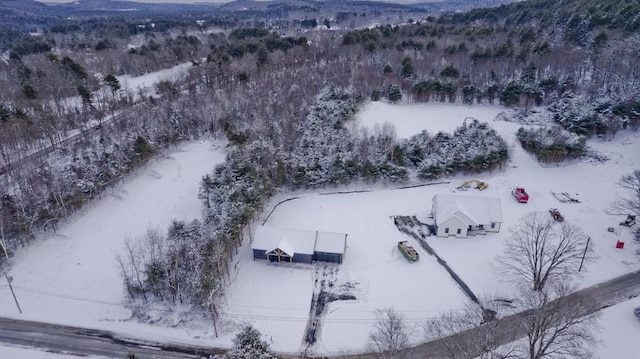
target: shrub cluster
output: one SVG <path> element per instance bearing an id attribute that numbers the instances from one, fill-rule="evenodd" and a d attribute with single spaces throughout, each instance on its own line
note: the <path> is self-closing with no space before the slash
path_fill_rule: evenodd
<path id="1" fill-rule="evenodd" d="M 586 137 L 574 134 L 562 129 L 557 125 L 552 127 L 541 127 L 534 129 L 529 129 L 521 128 L 517 131 L 516 136 L 524 149 L 536 155 L 537 159 L 542 162 L 559 162 L 566 159 L 577 158 L 584 156 L 587 150 L 586 143 Z"/>

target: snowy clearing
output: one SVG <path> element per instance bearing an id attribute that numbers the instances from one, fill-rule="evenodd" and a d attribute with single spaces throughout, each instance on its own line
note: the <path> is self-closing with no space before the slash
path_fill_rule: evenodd
<path id="1" fill-rule="evenodd" d="M 123 247 L 124 235 L 139 236 L 150 226 L 164 230 L 171 219 L 194 219 L 200 217 L 201 205 L 197 195 L 200 178 L 225 158 L 219 143 L 213 150 L 207 141 L 182 146 L 167 158 L 155 160 L 76 217 L 60 227 L 57 234 L 36 242 L 16 258 L 10 271 L 24 313 L 19 315 L 6 284 L 0 286 L 0 316 L 98 328 L 141 337 L 228 346 L 241 324 L 249 322 L 261 331 L 275 351 L 296 352 L 307 349 L 303 339 L 308 324 L 311 299 L 323 279 L 331 292 L 342 298 L 328 303 L 319 318 L 320 326 L 311 353 L 330 355 L 365 351 L 367 338 L 375 321 L 374 309 L 392 307 L 402 313 L 413 330 L 413 342 L 424 340 L 420 325 L 443 311 L 460 309 L 467 297 L 434 257 L 425 252 L 414 239 L 398 231 L 390 217 L 396 215 L 416 216 L 420 221 L 430 223 L 431 199 L 437 193 L 496 197 L 501 199 L 504 222 L 500 233 L 461 239 L 428 237 L 427 241 L 478 296 L 509 290 L 492 268 L 494 257 L 503 250 L 503 243 L 521 216 L 529 212 L 559 208 L 568 223 L 576 224 L 589 235 L 598 259 L 586 267 L 582 288 L 640 268 L 636 251 L 639 245 L 631 240 L 629 229 L 617 225 L 623 218 L 603 212 L 620 191 L 616 183 L 621 176 L 640 166 L 640 137 L 639 133 L 619 132 L 611 142 L 593 138 L 588 144 L 591 148 L 610 159 L 604 162 L 587 159 L 551 166 L 541 166 L 516 143 L 515 134 L 519 124 L 493 120 L 502 107 L 429 104 L 422 105 L 369 103 L 358 116 L 360 123 L 368 128 L 387 121 L 395 125 L 400 139 L 423 130 L 452 132 L 467 116 L 488 122 L 510 145 L 510 162 L 502 169 L 487 173 L 441 179 L 450 183 L 404 189 L 354 185 L 325 192 L 372 188 L 371 192 L 324 194 L 307 192 L 279 194 L 272 201 L 264 216 L 281 200 L 296 196 L 301 197 L 278 205 L 265 224 L 281 227 L 347 233 L 347 250 L 342 265 L 272 265 L 253 259 L 249 242 L 244 244 L 234 262 L 232 281 L 225 296 L 219 325 L 220 337 L 215 339 L 210 322 L 193 320 L 188 327 L 167 328 L 138 323 L 122 304 L 125 295 L 115 256 Z M 417 263 L 408 263 L 395 246 L 400 240 L 408 240 L 421 255 Z M 488 182 L 489 188 L 481 192 L 474 189 L 461 192 L 455 188 L 471 177 Z M 532 197 L 528 204 L 517 203 L 509 191 L 516 186 L 524 186 Z M 568 192 L 582 203 L 561 203 L 550 192 Z M 624 250 L 614 248 L 617 240 L 627 241 Z M 633 332 L 619 334 L 631 341 Z M 607 227 L 615 227 L 614 233 L 607 232 Z"/>
<path id="2" fill-rule="evenodd" d="M 640 338 L 640 318 L 636 317 L 633 313 L 634 308 L 640 307 L 640 298 L 635 298 L 605 309 L 601 313 L 600 326 L 601 324 L 600 338 L 600 342 L 595 352 L 596 358 L 604 359 L 611 358 L 628 358 L 637 357 L 640 353 L 640 341 L 637 340 Z"/>
<path id="3" fill-rule="evenodd" d="M 546 212 L 549 208 L 558 208 L 569 222 L 575 224 L 592 237 L 591 244 L 599 257 L 581 271 L 586 274 L 579 286 L 585 287 L 640 268 L 635 252 L 638 248 L 637 243 L 631 242 L 629 229 L 617 225 L 621 218 L 603 212 L 620 190 L 615 184 L 622 175 L 640 166 L 640 141 L 637 133 L 622 132 L 613 141 L 592 140 L 589 146 L 611 159 L 603 163 L 587 159 L 559 165 L 542 166 L 516 143 L 515 132 L 521 125 L 509 122 L 489 120 L 490 124 L 510 144 L 511 160 L 504 169 L 482 174 L 447 178 L 451 183 L 407 189 L 385 189 L 364 193 L 341 193 L 321 195 L 308 193 L 296 194 L 299 198 L 280 204 L 267 221 L 268 225 L 289 228 L 349 233 L 344 261 L 335 274 L 318 278 L 333 281 L 335 292 L 352 294 L 357 299 L 332 301 L 322 316 L 318 342 L 313 349 L 320 354 L 339 354 L 363 351 L 375 317 L 374 309 L 391 307 L 403 313 L 409 325 L 414 328 L 411 336 L 414 341 L 424 340 L 420 324 L 442 312 L 461 308 L 467 297 L 434 257 L 427 254 L 415 240 L 399 232 L 393 224 L 392 215 L 415 215 L 420 221 L 430 223 L 431 199 L 437 193 L 496 197 L 501 199 L 504 221 L 500 233 L 461 239 L 428 237 L 427 241 L 478 296 L 509 292 L 509 285 L 500 281 L 492 266 L 495 256 L 502 252 L 504 242 L 520 217 L 532 211 Z M 313 269 L 300 265 L 293 267 L 268 265 L 263 261 L 252 261 L 249 246 L 244 246 L 237 279 L 228 291 L 227 300 L 230 317 L 242 313 L 252 316 L 252 323 L 268 336 L 274 349 L 289 352 L 303 349 L 305 319 L 304 310 L 313 294 L 308 285 L 299 285 L 300 280 L 315 281 Z M 430 132 L 451 131 L 461 124 L 464 118 L 491 119 L 504 110 L 499 107 L 474 107 L 451 105 L 391 105 L 383 103 L 370 103 L 358 117 L 363 125 L 372 127 L 388 121 L 395 124 L 400 138 L 425 130 Z M 409 264 L 394 247 L 399 240 L 408 240 L 420 252 L 420 262 Z M 481 192 L 475 190 L 457 191 L 456 187 L 470 177 L 489 182 L 489 188 Z M 528 204 L 517 203 L 510 193 L 514 186 L 525 186 L 532 198 Z M 569 192 L 580 199 L 582 203 L 561 203 L 553 196 L 552 192 Z M 295 311 L 286 309 L 291 301 L 302 304 Z M 615 249 L 618 239 L 627 241 L 625 249 Z M 289 339 L 290 332 L 298 333 L 298 342 Z M 281 280 L 282 271 L 291 273 L 285 282 Z M 609 226 L 616 227 L 614 234 L 607 231 Z M 242 309 L 235 306 L 242 299 Z"/>
<path id="4" fill-rule="evenodd" d="M 154 86 L 161 81 L 175 81 L 186 76 L 188 69 L 192 66 L 192 62 L 182 63 L 171 68 L 145 74 L 138 76 L 124 75 L 115 77 L 121 84 L 124 92 L 133 95 L 134 101 L 138 101 L 140 96 L 157 96 Z"/>
<path id="5" fill-rule="evenodd" d="M 201 203 L 197 196 L 201 178 L 225 158 L 223 144 L 219 142 L 201 141 L 186 144 L 170 151 L 129 177 L 122 183 L 104 193 L 101 199 L 90 205 L 82 212 L 60 225 L 57 232 L 36 241 L 28 248 L 21 251 L 12 259 L 13 265 L 8 274 L 14 278 L 13 285 L 24 314 L 19 314 L 5 281 L 0 288 L 0 316 L 110 330 L 142 337 L 187 339 L 191 336 L 182 329 L 155 327 L 130 321 L 131 311 L 123 306 L 125 294 L 115 254 L 123 252 L 125 237 L 136 237 L 142 235 L 149 227 L 165 231 L 172 219 L 191 220 L 201 218 Z"/>

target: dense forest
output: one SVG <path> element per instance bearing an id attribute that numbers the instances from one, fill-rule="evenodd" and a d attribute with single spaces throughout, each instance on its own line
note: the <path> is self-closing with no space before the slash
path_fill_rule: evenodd
<path id="1" fill-rule="evenodd" d="M 2 251 L 13 251 L 83 207 L 164 148 L 186 140 L 209 136 L 228 139 L 227 160 L 202 179 L 200 195 L 205 209 L 203 219 L 189 223 L 175 222 L 168 229 L 147 233 L 120 256 L 127 292 L 133 300 L 187 303 L 216 315 L 215 299 L 223 295 L 231 260 L 243 237 L 243 229 L 261 211 L 275 190 L 334 186 L 356 180 L 394 182 L 426 181 L 459 171 L 481 171 L 499 167 L 509 158 L 506 144 L 486 123 L 470 122 L 450 134 L 424 132 L 406 140 L 397 140 L 393 127 L 385 126 L 369 131 L 351 126 L 354 115 L 364 101 L 448 102 L 470 104 L 502 104 L 526 114 L 535 106 L 546 106 L 552 114 L 548 129 L 518 131 L 523 148 L 536 152 L 542 161 L 555 161 L 582 155 L 586 137 L 640 128 L 640 35 L 638 31 L 638 2 L 609 0 L 597 2 L 533 0 L 460 14 L 451 14 L 350 30 L 330 30 L 321 20 L 303 30 L 301 20 L 290 31 L 263 26 L 249 26 L 242 20 L 225 17 L 203 24 L 182 22 L 175 26 L 161 19 L 143 22 L 114 18 L 71 22 L 55 19 L 43 23 L 40 35 L 4 33 L 0 66 L 0 221 L 2 232 Z M 153 93 L 131 92 L 116 78 L 122 74 L 139 75 L 185 63 L 191 64 L 187 77 L 158 82 Z"/>

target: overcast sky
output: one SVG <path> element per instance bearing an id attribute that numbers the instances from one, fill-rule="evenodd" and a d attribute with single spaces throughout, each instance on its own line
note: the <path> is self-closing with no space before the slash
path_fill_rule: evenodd
<path id="1" fill-rule="evenodd" d="M 153 3 L 197 3 L 208 2 L 213 3 L 218 2 L 229 2 L 232 0 L 123 0 L 126 1 L 138 2 Z M 79 0 L 35 0 L 44 3 L 68 3 L 77 1 Z"/>
<path id="2" fill-rule="evenodd" d="M 125 1 L 141 2 L 150 3 L 205 3 L 207 2 L 212 3 L 229 2 L 233 0 L 122 0 Z M 68 3 L 77 1 L 79 0 L 35 0 L 44 3 Z M 409 3 L 413 0 L 378 0 L 380 1 L 404 3 Z M 422 0 L 426 2 L 431 1 L 439 1 L 437 0 Z M 256 0 L 259 1 L 270 1 L 268 0 Z M 105 0 L 103 1 L 109 1 Z"/>

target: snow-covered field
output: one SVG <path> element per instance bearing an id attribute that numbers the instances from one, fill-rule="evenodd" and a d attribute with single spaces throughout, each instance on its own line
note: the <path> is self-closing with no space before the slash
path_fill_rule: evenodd
<path id="1" fill-rule="evenodd" d="M 640 307 L 640 298 L 635 298 L 605 309 L 601 312 L 600 323 L 601 327 L 600 336 L 600 341 L 595 352 L 596 357 L 601 359 L 616 358 L 636 358 L 640 357 L 640 323 L 640 318 L 635 317 L 632 313 L 635 307 Z"/>
<path id="2" fill-rule="evenodd" d="M 171 68 L 136 76 L 127 75 L 117 76 L 117 79 L 120 83 L 124 92 L 132 95 L 134 100 L 135 101 L 139 100 L 139 96 L 157 96 L 154 86 L 161 81 L 175 81 L 186 76 L 188 69 L 192 66 L 192 62 L 182 63 Z"/>
<path id="3" fill-rule="evenodd" d="M 355 300 L 339 300 L 329 303 L 322 317 L 317 345 L 311 349 L 320 355 L 363 351 L 375 320 L 374 309 L 391 307 L 402 313 L 413 328 L 413 341 L 423 340 L 420 324 L 444 311 L 461 308 L 466 296 L 436 261 L 412 241 L 422 256 L 418 263 L 409 264 L 394 247 L 399 240 L 414 240 L 400 233 L 393 225 L 391 215 L 414 215 L 427 223 L 433 195 L 453 193 L 501 198 L 504 222 L 500 233 L 462 239 L 428 238 L 430 244 L 478 296 L 508 289 L 491 266 L 518 218 L 531 211 L 547 211 L 549 207 L 559 208 L 568 223 L 577 224 L 590 238 L 598 259 L 587 266 L 581 286 L 588 286 L 640 268 L 636 252 L 638 245 L 630 240 L 630 230 L 616 225 L 624 218 L 607 215 L 604 210 L 621 191 L 616 183 L 622 175 L 640 167 L 640 137 L 639 133 L 621 132 L 611 141 L 591 140 L 588 145 L 610 159 L 605 162 L 582 160 L 555 166 L 541 166 L 516 143 L 514 134 L 519 124 L 493 120 L 503 107 L 431 104 L 417 105 L 369 103 L 359 115 L 360 124 L 369 127 L 388 121 L 396 125 L 398 137 L 407 137 L 422 130 L 452 132 L 467 116 L 488 122 L 509 142 L 511 159 L 506 168 L 483 174 L 442 179 L 448 183 L 408 189 L 372 188 L 371 192 L 323 194 L 306 192 L 282 194 L 273 199 L 272 206 L 284 199 L 295 196 L 300 198 L 280 204 L 267 221 L 268 225 L 283 227 L 348 233 L 348 241 L 344 262 L 340 267 L 267 265 L 264 261 L 253 261 L 249 244 L 245 242 L 234 265 L 234 274 L 223 303 L 219 338 L 215 338 L 209 324 L 172 328 L 159 328 L 129 320 L 130 312 L 121 305 L 124 295 L 115 256 L 122 248 L 124 235 L 138 236 L 150 226 L 165 228 L 171 218 L 198 218 L 200 210 L 197 194 L 199 178 L 224 158 L 221 150 L 211 150 L 208 143 L 189 144 L 166 159 L 157 160 L 76 218 L 59 228 L 57 235 L 39 241 L 15 259 L 10 274 L 25 314 L 19 315 L 5 284 L 0 287 L 0 315 L 5 316 L 106 329 L 139 336 L 191 341 L 203 344 L 228 346 L 240 324 L 247 322 L 258 328 L 276 351 L 295 352 L 304 349 L 303 339 L 316 280 L 329 282 L 334 293 L 353 295 Z M 456 192 L 456 187 L 470 177 L 489 182 L 488 190 Z M 509 193 L 513 186 L 525 186 L 532 199 L 528 204 L 518 204 Z M 550 192 L 568 192 L 582 203 L 559 203 Z M 633 341 L 634 331 L 630 329 L 619 336 Z M 627 241 L 624 250 L 615 249 L 616 240 Z M 621 357 L 606 355 L 607 348 L 600 350 L 601 357 Z M 615 233 L 606 232 L 609 226 L 617 228 Z M 355 187 L 335 189 L 341 192 Z"/>
<path id="4" fill-rule="evenodd" d="M 97 201 L 66 223 L 60 225 L 57 232 L 39 240 L 12 259 L 12 267 L 8 274 L 14 278 L 13 285 L 23 313 L 19 314 L 8 287 L 4 279 L 0 291 L 0 316 L 104 329 L 142 337 L 157 337 L 161 340 L 190 339 L 190 333 L 182 329 L 160 328 L 129 321 L 132 313 L 122 305 L 125 294 L 115 254 L 123 252 L 125 236 L 135 237 L 141 235 L 149 228 L 156 228 L 164 232 L 173 219 L 188 220 L 201 218 L 201 203 L 197 197 L 199 180 L 225 158 L 223 144 L 218 142 L 201 141 L 187 144 L 167 153 L 130 177 L 123 183 L 106 192 L 101 200 Z"/>
<path id="5" fill-rule="evenodd" d="M 374 309 L 392 307 L 403 314 L 414 330 L 413 340 L 423 340 L 420 324 L 444 311 L 460 308 L 466 299 L 462 291 L 435 259 L 420 248 L 418 243 L 398 231 L 393 224 L 392 215 L 414 215 L 423 222 L 429 222 L 432 195 L 442 193 L 496 197 L 501 198 L 504 221 L 501 233 L 460 239 L 430 237 L 428 242 L 478 296 L 508 292 L 508 285 L 500 281 L 492 266 L 495 256 L 501 252 L 512 227 L 516 226 L 520 217 L 532 211 L 546 211 L 551 207 L 560 209 L 568 223 L 575 224 L 592 237 L 591 244 L 598 256 L 598 260 L 586 266 L 581 286 L 588 286 L 640 268 L 640 263 L 634 253 L 639 247 L 630 240 L 630 230 L 616 225 L 623 218 L 607 215 L 604 211 L 620 189 L 615 184 L 621 176 L 640 166 L 640 138 L 637 133 L 622 132 L 612 141 L 593 140 L 589 146 L 611 159 L 603 163 L 586 160 L 557 166 L 543 167 L 517 145 L 514 133 L 520 126 L 514 123 L 491 120 L 504 109 L 497 107 L 473 107 L 437 104 L 397 106 L 381 103 L 369 103 L 359 115 L 361 125 L 371 127 L 390 121 L 396 126 L 399 137 L 407 137 L 424 129 L 431 132 L 452 131 L 468 116 L 487 121 L 510 143 L 511 160 L 505 169 L 479 175 L 447 178 L 450 183 L 407 189 L 379 189 L 368 193 L 296 194 L 300 198 L 280 204 L 266 224 L 281 227 L 348 233 L 347 253 L 335 279 L 335 287 L 350 286 L 349 293 L 356 295 L 356 300 L 333 302 L 329 305 L 315 349 L 320 353 L 336 354 L 363 351 L 375 317 Z M 233 305 L 244 298 L 260 297 L 242 304 L 254 315 L 253 324 L 272 338 L 274 348 L 286 351 L 300 350 L 306 315 L 302 307 L 300 317 L 285 309 L 294 296 L 304 306 L 309 304 L 312 294 L 308 287 L 297 284 L 304 276 L 309 283 L 313 281 L 313 271 L 269 266 L 263 262 L 243 260 L 236 285 L 229 288 L 228 302 L 233 313 L 239 310 Z M 395 248 L 396 242 L 408 239 L 420 253 L 421 261 L 410 265 Z M 469 177 L 489 181 L 489 188 L 480 193 L 475 190 L 456 191 L 456 187 Z M 532 198 L 528 204 L 516 203 L 510 192 L 514 186 L 525 186 Z M 567 192 L 580 199 L 582 203 L 560 204 L 550 192 Z M 299 334 L 299 342 L 289 340 L 289 333 L 281 335 L 283 326 Z M 615 249 L 616 240 L 626 240 L 625 250 Z M 282 282 L 279 277 L 282 272 L 291 272 L 290 279 Z M 244 256 L 251 258 L 250 249 L 246 246 Z M 617 228 L 615 233 L 607 232 L 609 225 Z"/>

